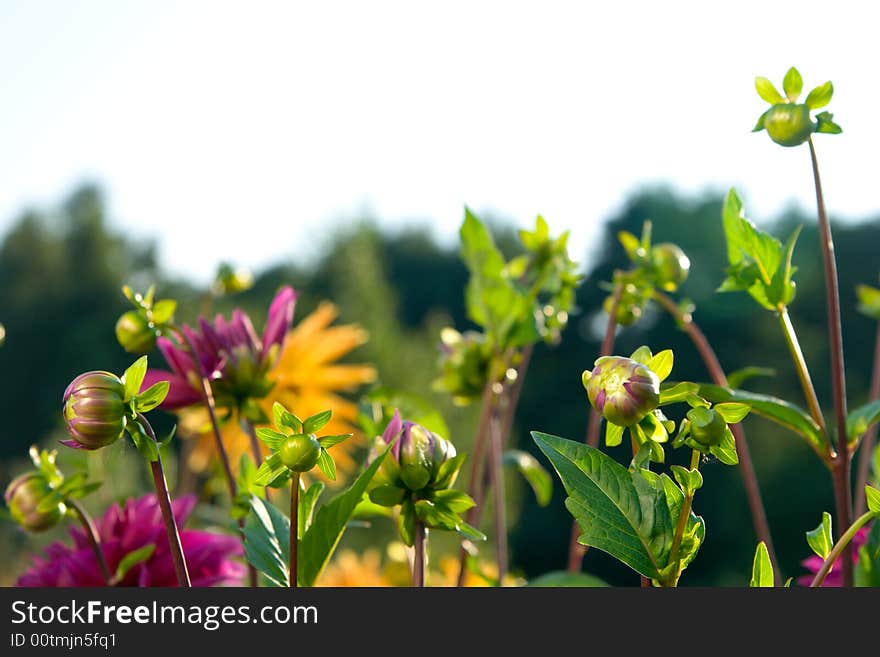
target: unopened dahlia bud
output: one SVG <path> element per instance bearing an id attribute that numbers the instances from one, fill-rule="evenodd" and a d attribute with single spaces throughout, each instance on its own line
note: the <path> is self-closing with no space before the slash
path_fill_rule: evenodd
<path id="1" fill-rule="evenodd" d="M 68 433 L 77 447 L 93 450 L 109 445 L 122 437 L 126 424 L 126 407 L 124 403 L 125 390 L 122 381 L 113 373 L 102 371 L 93 371 L 81 375 L 74 379 L 65 391 L 63 413 Z"/>
<path id="2" fill-rule="evenodd" d="M 158 337 L 155 327 L 152 326 L 143 312 L 133 310 L 125 313 L 118 320 L 115 329 L 117 340 L 126 352 L 137 354 L 145 354 L 152 350 L 156 343 Z"/>
<path id="3" fill-rule="evenodd" d="M 583 374 L 583 384 L 587 392 L 590 403 L 608 422 L 620 426 L 633 426 L 659 405 L 659 377 L 645 365 L 629 358 L 617 356 L 605 356 L 596 360 L 592 371 L 587 370 Z"/>
<path id="4" fill-rule="evenodd" d="M 669 291 L 675 291 L 688 277 L 690 265 L 690 260 L 681 248 L 671 243 L 662 243 L 654 246 L 651 250 L 651 260 L 657 283 L 663 288 Z"/>
<path id="5" fill-rule="evenodd" d="M 788 147 L 797 146 L 807 141 L 815 130 L 816 126 L 810 116 L 810 109 L 806 104 L 782 103 L 774 105 L 764 116 L 763 126 L 772 140 L 778 144 Z"/>
<path id="6" fill-rule="evenodd" d="M 314 468 L 319 458 L 321 451 L 321 445 L 314 434 L 297 434 L 290 437 L 279 446 L 279 454 L 281 461 L 286 467 L 295 472 L 307 472 Z"/>
<path id="7" fill-rule="evenodd" d="M 37 510 L 40 502 L 48 496 L 53 494 L 53 490 L 43 476 L 35 472 L 31 472 L 19 476 L 10 483 L 5 492 L 5 500 L 13 519 L 26 530 L 36 532 L 47 530 L 59 522 L 64 515 L 64 505 L 60 500 L 48 510 L 44 511 Z"/>
<path id="8" fill-rule="evenodd" d="M 399 476 L 402 483 L 410 490 L 417 491 L 426 488 L 435 482 L 441 466 L 447 461 L 455 457 L 456 451 L 454 447 L 450 442 L 419 425 L 405 420 L 400 440 L 392 451 L 399 464 Z"/>
<path id="9" fill-rule="evenodd" d="M 706 447 L 711 447 L 720 444 L 726 433 L 727 429 L 727 424 L 725 420 L 721 415 L 713 409 L 702 407 L 698 407 L 690 410 L 687 414 L 690 426 L 690 434 L 693 439 L 700 444 Z"/>

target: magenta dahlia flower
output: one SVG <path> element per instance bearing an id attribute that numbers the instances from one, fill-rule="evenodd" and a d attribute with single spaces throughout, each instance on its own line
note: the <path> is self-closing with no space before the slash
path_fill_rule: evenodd
<path id="1" fill-rule="evenodd" d="M 223 316 L 218 314 L 212 323 L 199 317 L 199 331 L 183 325 L 181 329 L 195 349 L 203 370 L 212 383 L 212 389 L 218 405 L 228 407 L 238 406 L 247 399 L 264 397 L 272 387 L 266 376 L 275 363 L 286 335 L 292 323 L 297 293 L 288 285 L 278 293 L 271 304 L 262 338 L 258 337 L 249 316 L 239 309 L 234 310 L 231 320 L 227 321 Z M 148 371 L 142 386 L 144 389 L 160 381 L 168 381 L 170 385 L 169 393 L 160 407 L 171 410 L 200 402 L 202 398 L 199 371 L 185 344 L 179 346 L 163 336 L 156 341 L 172 371 L 153 369 Z"/>
<path id="2" fill-rule="evenodd" d="M 157 547 L 147 560 L 131 568 L 116 586 L 162 587 L 178 585 L 160 509 L 154 493 L 128 499 L 123 506 L 114 503 L 96 523 L 102 550 L 111 573 L 115 573 L 124 556 L 151 543 Z M 50 545 L 42 557 L 34 557 L 31 568 L 18 578 L 17 585 L 25 587 L 78 587 L 105 586 L 98 561 L 82 529 L 70 528 L 73 546 L 58 541 Z M 193 586 L 240 585 L 246 572 L 245 564 L 235 559 L 243 554 L 240 540 L 236 537 L 205 531 L 184 529 L 179 533 Z M 189 495 L 173 501 L 173 509 L 178 525 L 184 524 L 196 504 L 195 496 Z"/>
<path id="3" fill-rule="evenodd" d="M 809 586 L 821 568 L 824 561 L 822 558 L 815 554 L 800 562 L 810 573 L 797 578 L 798 584 L 805 586 Z M 839 557 L 833 564 L 831 569 L 822 584 L 823 587 L 842 587 L 842 573 L 838 566 L 839 562 Z M 871 525 L 867 525 L 858 531 L 853 537 L 850 544 L 853 550 L 854 564 L 858 562 L 858 553 L 860 546 L 866 542 Z"/>

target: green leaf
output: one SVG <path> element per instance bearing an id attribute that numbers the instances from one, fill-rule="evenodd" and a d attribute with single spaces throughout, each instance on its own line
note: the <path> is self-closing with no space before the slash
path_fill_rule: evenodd
<path id="1" fill-rule="evenodd" d="M 880 290 L 871 286 L 865 285 L 857 285 L 856 291 L 859 302 L 858 312 L 874 319 L 880 320 Z"/>
<path id="2" fill-rule="evenodd" d="M 273 451 L 277 451 L 283 443 L 289 438 L 284 434 L 267 427 L 259 427 L 255 432 L 259 440 Z"/>
<path id="3" fill-rule="evenodd" d="M 148 360 L 147 356 L 142 356 L 125 371 L 122 378 L 124 385 L 124 401 L 127 402 L 137 396 L 139 392 L 148 368 Z"/>
<path id="4" fill-rule="evenodd" d="M 138 421 L 127 423 L 127 428 L 132 439 L 138 450 L 148 462 L 154 462 L 158 460 L 159 456 L 158 444 L 148 435 Z"/>
<path id="5" fill-rule="evenodd" d="M 770 80 L 764 77 L 756 77 L 755 82 L 755 86 L 758 94 L 762 99 L 771 104 L 785 103 L 785 99 L 781 95 Z"/>
<path id="6" fill-rule="evenodd" d="M 401 504 L 406 496 L 407 491 L 397 486 L 388 484 L 373 488 L 369 493 L 369 499 L 376 504 L 385 507 L 393 507 Z"/>
<path id="7" fill-rule="evenodd" d="M 177 301 L 170 299 L 163 299 L 156 302 L 153 306 L 151 312 L 151 319 L 156 324 L 164 324 L 172 320 L 177 307 Z"/>
<path id="8" fill-rule="evenodd" d="M 169 381 L 159 381 L 135 397 L 135 406 L 138 413 L 145 413 L 155 408 L 161 404 L 167 396 L 170 386 Z"/>
<path id="9" fill-rule="evenodd" d="M 416 516 L 414 505 L 411 498 L 407 497 L 401 505 L 397 523 L 400 536 L 405 545 L 412 547 L 414 543 Z"/>
<path id="10" fill-rule="evenodd" d="M 540 335 L 535 324 L 533 307 L 525 293 L 517 289 L 513 282 L 505 276 L 505 260 L 485 226 L 466 208 L 464 221 L 460 230 L 462 257 L 470 272 L 466 293 L 466 302 L 468 317 L 485 329 L 501 348 L 522 346 L 540 339 Z"/>
<path id="11" fill-rule="evenodd" d="M 532 437 L 554 466 L 568 494 L 566 505 L 584 532 L 578 541 L 607 552 L 646 577 L 658 580 L 669 561 L 674 526 L 667 501 L 665 484 L 658 478 L 649 479 L 639 473 L 631 473 L 604 453 L 581 443 L 538 432 L 532 432 Z"/>
<path id="12" fill-rule="evenodd" d="M 750 587 L 774 587 L 774 575 L 767 547 L 762 540 L 757 546 L 753 562 L 752 574 L 750 582 Z"/>
<path id="13" fill-rule="evenodd" d="M 880 514 L 880 490 L 869 485 L 866 485 L 865 489 L 868 509 L 875 514 Z"/>
<path id="14" fill-rule="evenodd" d="M 748 404 L 732 402 L 728 402 L 715 405 L 714 409 L 728 424 L 735 424 L 742 421 L 749 413 L 751 409 Z"/>
<path id="15" fill-rule="evenodd" d="M 679 465 L 672 465 L 670 468 L 673 473 L 675 479 L 679 484 L 684 492 L 691 493 L 701 488 L 703 484 L 703 477 L 699 470 L 692 470 Z"/>
<path id="16" fill-rule="evenodd" d="M 620 426 L 606 421 L 605 444 L 608 447 L 614 447 L 619 446 L 622 442 L 625 427 Z"/>
<path id="17" fill-rule="evenodd" d="M 765 122 L 768 115 L 769 115 L 773 108 L 767 110 L 760 116 L 752 130 L 752 132 L 759 132 L 765 128 Z"/>
<path id="18" fill-rule="evenodd" d="M 257 471 L 256 478 L 254 484 L 261 486 L 267 486 L 273 483 L 280 477 L 289 472 L 288 468 L 282 463 L 279 454 L 276 452 L 269 455 L 262 463 Z"/>
<path id="19" fill-rule="evenodd" d="M 55 491 L 42 498 L 38 504 L 36 509 L 38 513 L 46 513 L 51 511 L 63 502 L 63 496 L 57 491 Z"/>
<path id="20" fill-rule="evenodd" d="M 322 447 L 318 459 L 317 464 L 320 470 L 324 475 L 326 477 L 332 481 L 336 481 L 336 469 L 335 462 L 326 449 Z"/>
<path id="21" fill-rule="evenodd" d="M 653 357 L 651 350 L 648 346 L 642 345 L 635 350 L 631 355 L 630 358 L 635 361 L 646 365 L 650 362 Z"/>
<path id="22" fill-rule="evenodd" d="M 318 432 L 330 421 L 332 414 L 332 410 L 325 410 L 306 419 L 303 425 L 303 433 L 310 434 Z"/>
<path id="23" fill-rule="evenodd" d="M 738 388 L 748 379 L 756 377 L 771 377 L 776 375 L 775 369 L 755 366 L 749 366 L 737 370 L 731 373 L 727 377 L 728 388 Z"/>
<path id="24" fill-rule="evenodd" d="M 794 248 L 803 225 L 799 225 L 790 235 L 785 247 L 784 254 L 784 266 L 779 267 L 773 276 L 770 286 L 766 291 L 767 297 L 770 302 L 775 305 L 789 305 L 794 298 L 796 286 L 791 277 L 794 270 L 792 266 L 792 260 Z"/>
<path id="25" fill-rule="evenodd" d="M 328 449 L 352 437 L 353 436 L 352 432 L 347 434 L 325 436 L 318 439 L 321 446 Z"/>
<path id="26" fill-rule="evenodd" d="M 836 134 L 842 133 L 842 128 L 833 121 L 833 115 L 828 112 L 823 112 L 816 115 L 817 125 L 815 132 L 819 133 Z"/>
<path id="27" fill-rule="evenodd" d="M 551 476 L 531 454 L 518 450 L 507 450 L 503 455 L 503 464 L 514 466 L 530 485 L 536 497 L 539 506 L 543 507 L 548 505 L 551 500 L 553 488 Z"/>
<path id="28" fill-rule="evenodd" d="M 856 443 L 861 436 L 874 424 L 880 420 L 880 400 L 876 400 L 852 410 L 848 415 L 846 421 L 846 426 L 848 441 L 850 445 Z"/>
<path id="29" fill-rule="evenodd" d="M 290 547 L 290 521 L 284 514 L 271 504 L 252 494 L 250 501 L 250 512 L 245 522 L 244 533 L 245 550 L 247 561 L 266 576 L 268 580 L 274 587 L 288 587 L 288 563 Z"/>
<path id="30" fill-rule="evenodd" d="M 344 532 L 348 522 L 365 493 L 372 479 L 386 457 L 392 442 L 348 488 L 334 497 L 318 509 L 311 525 L 304 535 L 300 545 L 299 572 L 299 583 L 304 586 L 313 586 L 315 581 L 330 559 Z"/>
<path id="31" fill-rule="evenodd" d="M 656 354 L 648 361 L 647 365 L 658 377 L 662 381 L 666 379 L 672 371 L 674 359 L 672 350 L 667 349 Z"/>
<path id="32" fill-rule="evenodd" d="M 832 520 L 831 515 L 827 512 L 823 512 L 821 523 L 813 530 L 806 532 L 806 539 L 813 552 L 823 559 L 827 558 L 833 547 L 834 543 L 832 536 Z"/>
<path id="33" fill-rule="evenodd" d="M 812 110 L 818 109 L 829 104 L 833 94 L 833 84 L 829 81 L 823 84 L 818 86 L 812 90 L 810 92 L 805 100 L 805 104 Z"/>
<path id="34" fill-rule="evenodd" d="M 639 239 L 633 234 L 627 231 L 620 231 L 618 234 L 618 239 L 623 247 L 628 256 L 631 261 L 635 261 L 640 257 L 641 243 Z"/>
<path id="35" fill-rule="evenodd" d="M 112 583 L 117 583 L 122 581 L 131 569 L 137 565 L 145 562 L 151 558 L 156 549 L 155 543 L 150 543 L 125 555 L 120 561 L 112 578 Z"/>
<path id="36" fill-rule="evenodd" d="M 608 584 L 602 580 L 592 575 L 580 572 L 572 573 L 565 571 L 551 571 L 535 578 L 529 581 L 527 586 L 532 588 L 551 587 L 555 588 L 562 587 L 576 587 L 581 588 L 604 587 L 608 587 Z"/>
<path id="37" fill-rule="evenodd" d="M 818 426 L 806 412 L 795 405 L 781 399 L 744 390 L 735 390 L 709 384 L 700 384 L 700 394 L 713 403 L 738 402 L 749 405 L 753 413 L 775 422 L 795 432 L 805 438 L 808 442 L 819 454 L 827 454 L 827 444 Z"/>
<path id="38" fill-rule="evenodd" d="M 306 489 L 303 479 L 300 477 L 300 485 L 301 493 L 299 499 L 298 522 L 298 537 L 301 539 L 306 531 L 311 525 L 313 518 L 314 510 L 318 500 L 325 488 L 323 482 L 314 482 Z"/>
<path id="39" fill-rule="evenodd" d="M 438 472 L 434 485 L 435 489 L 449 488 L 454 484 L 460 470 L 467 456 L 465 453 L 461 453 L 442 464 Z"/>
<path id="40" fill-rule="evenodd" d="M 880 587 L 880 522 L 874 521 L 868 533 L 866 541 L 859 549 L 858 558 L 855 564 L 855 586 L 860 587 Z"/>
<path id="41" fill-rule="evenodd" d="M 432 500 L 438 507 L 454 514 L 462 513 L 474 507 L 476 502 L 468 495 L 461 491 L 453 489 L 437 490 L 433 493 Z"/>
<path id="42" fill-rule="evenodd" d="M 303 423 L 298 417 L 291 413 L 280 403 L 275 401 L 272 408 L 274 424 L 277 429 L 288 429 L 294 433 L 298 434 L 303 433 Z"/>
<path id="43" fill-rule="evenodd" d="M 736 449 L 735 439 L 728 426 L 725 430 L 724 435 L 720 443 L 710 447 L 710 453 L 717 457 L 724 464 L 733 466 L 738 464 L 738 457 Z"/>
<path id="44" fill-rule="evenodd" d="M 803 88 L 803 82 L 802 77 L 798 70 L 794 67 L 791 67 L 786 74 L 783 81 L 783 90 L 788 100 L 792 102 L 796 102 Z"/>
<path id="45" fill-rule="evenodd" d="M 686 401 L 690 396 L 698 394 L 700 386 L 698 384 L 689 382 L 681 382 L 665 387 L 661 387 L 660 398 L 660 405 L 664 405 Z"/>

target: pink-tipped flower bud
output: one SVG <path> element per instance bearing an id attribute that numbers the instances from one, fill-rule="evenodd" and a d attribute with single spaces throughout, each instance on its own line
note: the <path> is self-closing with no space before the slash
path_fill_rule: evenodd
<path id="1" fill-rule="evenodd" d="M 633 426 L 659 405 L 659 377 L 645 365 L 629 358 L 617 356 L 605 356 L 596 360 L 592 371 L 587 370 L 583 374 L 583 384 L 587 392 L 590 403 L 609 422 L 619 426 Z"/>
<path id="2" fill-rule="evenodd" d="M 419 425 L 405 420 L 400 439 L 392 451 L 399 465 L 399 479 L 409 490 L 416 491 L 429 487 L 436 481 L 441 465 L 456 456 L 456 449 L 450 442 Z"/>
<path id="3" fill-rule="evenodd" d="M 41 501 L 54 493 L 43 475 L 35 472 L 31 472 L 19 476 L 10 483 L 5 492 L 5 500 L 13 519 L 26 530 L 36 532 L 44 531 L 52 527 L 60 521 L 64 514 L 64 505 L 60 500 L 48 510 L 40 511 L 38 507 Z"/>
<path id="4" fill-rule="evenodd" d="M 93 450 L 112 444 L 124 434 L 127 420 L 124 399 L 125 392 L 123 383 L 115 374 L 103 371 L 94 371 L 80 375 L 74 379 L 65 391 L 63 413 L 66 424 L 66 428 L 76 447 Z"/>

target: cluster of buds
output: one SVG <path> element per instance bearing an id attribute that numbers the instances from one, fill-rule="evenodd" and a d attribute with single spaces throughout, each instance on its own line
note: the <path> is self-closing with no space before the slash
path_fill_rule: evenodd
<path id="1" fill-rule="evenodd" d="M 479 398 L 491 376 L 493 357 L 493 352 L 484 334 L 473 331 L 462 333 L 448 327 L 441 331 L 440 357 L 439 362 L 440 376 L 434 383 L 435 389 L 450 394 L 457 405 L 464 405 Z"/>
<path id="2" fill-rule="evenodd" d="M 811 111 L 826 106 L 831 100 L 833 93 L 833 86 L 831 82 L 826 82 L 810 91 L 803 103 L 797 103 L 803 89 L 803 80 L 796 68 L 792 67 L 786 74 L 783 81 L 784 98 L 768 78 L 756 77 L 755 84 L 759 96 L 772 106 L 759 117 L 753 132 L 765 130 L 774 142 L 785 147 L 795 147 L 807 142 L 813 133 L 837 134 L 843 131 L 833 120 L 833 115 L 828 112 L 822 112 L 816 115 L 815 120 L 811 117 Z"/>
<path id="3" fill-rule="evenodd" d="M 452 488 L 464 460 L 464 455 L 459 455 L 450 441 L 414 422 L 403 420 L 396 410 L 382 435 L 377 438 L 368 458 L 369 463 L 390 448 L 371 484 L 370 499 L 377 505 L 400 508 L 398 524 L 402 540 L 408 545 L 413 545 L 415 523 L 419 522 L 428 528 L 456 531 L 473 540 L 484 540 L 485 536 L 463 521 L 458 515 L 475 505 L 469 496 Z"/>

